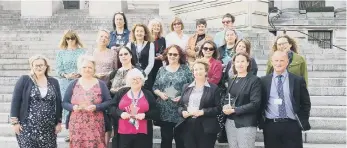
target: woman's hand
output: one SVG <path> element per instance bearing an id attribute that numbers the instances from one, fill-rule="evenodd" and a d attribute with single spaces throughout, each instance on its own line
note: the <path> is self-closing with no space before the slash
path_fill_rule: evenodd
<path id="1" fill-rule="evenodd" d="M 124 120 L 129 119 L 130 118 L 130 114 L 126 112 L 124 112 L 121 114 L 121 118 Z"/>
<path id="2" fill-rule="evenodd" d="M 55 134 L 57 134 L 61 132 L 62 128 L 61 123 L 58 123 L 55 128 Z"/>
<path id="3" fill-rule="evenodd" d="M 144 113 L 140 113 L 136 115 L 135 114 L 135 118 L 138 120 L 143 120 L 145 118 L 145 114 Z"/>
<path id="4" fill-rule="evenodd" d="M 96 105 L 90 105 L 86 107 L 85 110 L 91 112 L 95 111 L 96 109 Z"/>
<path id="5" fill-rule="evenodd" d="M 18 124 L 13 125 L 13 129 L 16 134 L 19 135 L 22 130 L 22 126 L 18 123 Z"/>
<path id="6" fill-rule="evenodd" d="M 81 110 L 81 109 L 78 105 L 74 105 L 73 107 L 73 111 L 76 111 L 77 112 Z"/>
<path id="7" fill-rule="evenodd" d="M 171 101 L 178 102 L 180 100 L 181 96 L 179 96 L 175 98 Z"/>
<path id="8" fill-rule="evenodd" d="M 190 113 L 186 111 L 182 111 L 182 114 L 183 118 L 187 118 L 192 115 Z"/>
<path id="9" fill-rule="evenodd" d="M 199 117 L 203 115 L 204 115 L 204 111 L 203 110 L 199 110 L 193 113 L 194 117 Z"/>
<path id="10" fill-rule="evenodd" d="M 232 114 L 236 111 L 232 108 L 228 109 L 223 109 L 223 113 L 227 115 L 228 115 Z"/>
<path id="11" fill-rule="evenodd" d="M 167 100 L 168 98 L 168 97 L 165 93 L 161 92 L 160 91 L 159 96 L 162 100 Z"/>

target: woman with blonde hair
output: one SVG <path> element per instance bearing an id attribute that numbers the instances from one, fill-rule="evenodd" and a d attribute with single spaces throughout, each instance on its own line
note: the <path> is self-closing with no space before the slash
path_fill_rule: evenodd
<path id="1" fill-rule="evenodd" d="M 109 106 L 111 98 L 109 91 L 106 85 L 103 81 L 98 79 L 94 77 L 96 70 L 96 63 L 92 56 L 88 56 L 84 55 L 78 59 L 78 68 L 81 74 L 81 78 L 75 80 L 70 83 L 65 94 L 64 99 L 62 104 L 64 108 L 70 112 L 67 119 L 66 125 L 69 129 L 70 141 L 70 148 L 82 148 L 91 147 L 106 148 L 105 137 L 105 133 L 107 128 L 110 124 L 107 118 L 105 111 Z"/>
<path id="2" fill-rule="evenodd" d="M 54 78 L 49 76 L 50 66 L 47 59 L 41 55 L 30 57 L 29 62 L 31 70 L 31 74 L 21 76 L 17 82 L 14 89 L 11 106 L 11 123 L 15 132 L 19 147 L 23 148 L 30 147 L 41 148 L 46 147 L 53 148 L 57 148 L 57 135 L 61 130 L 62 108 L 61 102 L 62 98 L 58 81 Z"/>
<path id="3" fill-rule="evenodd" d="M 172 45 L 176 45 L 180 46 L 180 47 L 185 53 L 188 44 L 189 36 L 185 34 L 184 35 L 183 28 L 184 30 L 184 25 L 181 19 L 177 17 L 176 16 L 172 22 L 171 21 L 170 29 L 171 33 L 167 34 L 165 38 L 166 40 L 166 46 L 168 47 Z"/>
<path id="4" fill-rule="evenodd" d="M 109 45 L 109 40 L 110 34 L 108 30 L 106 29 L 102 29 L 98 31 L 97 38 L 96 43 L 97 41 L 97 46 L 92 53 L 96 63 L 96 71 L 95 75 L 97 78 L 102 80 L 106 82 L 107 80 L 108 82 L 108 77 L 111 72 L 117 68 L 117 61 L 118 57 L 117 55 L 117 51 L 107 48 L 108 43 Z"/>
<path id="5" fill-rule="evenodd" d="M 303 56 L 299 55 L 298 50 L 298 46 L 295 40 L 289 36 L 287 35 L 282 35 L 277 37 L 271 51 L 272 53 L 278 50 L 288 52 L 289 63 L 287 68 L 288 70 L 288 72 L 290 72 L 296 75 L 304 77 L 304 78 L 307 84 L 308 82 L 308 78 L 307 65 L 305 60 Z M 271 60 L 268 60 L 267 65 L 266 74 L 269 74 L 273 72 L 273 68 L 271 62 Z"/>
<path id="6" fill-rule="evenodd" d="M 60 90 L 63 97 L 67 87 L 71 81 L 80 77 L 80 75 L 77 70 L 77 61 L 78 57 L 86 53 L 86 49 L 83 49 L 83 45 L 78 35 L 75 31 L 71 30 L 67 30 L 64 34 L 60 42 L 60 48 L 61 50 L 57 52 L 56 59 L 56 70 L 59 78 Z M 66 119 L 68 112 L 69 111 L 63 110 L 63 122 L 64 124 Z M 69 137 L 66 137 L 65 140 L 67 142 L 69 141 Z"/>
<path id="7" fill-rule="evenodd" d="M 153 80 L 155 79 L 159 68 L 163 66 L 163 53 L 166 48 L 166 41 L 164 37 L 163 36 L 163 27 L 161 21 L 158 19 L 153 19 L 148 23 L 149 31 L 151 32 L 152 38 L 155 40 L 153 41 L 155 52 L 155 60 L 154 65 L 152 70 L 152 74 Z"/>
<path id="8" fill-rule="evenodd" d="M 143 70 L 146 75 L 147 79 L 144 87 L 149 90 L 151 90 L 154 82 L 152 70 L 154 65 L 155 59 L 155 48 L 153 43 L 152 42 L 152 37 L 150 32 L 147 27 L 143 24 L 135 24 L 132 29 L 131 34 L 131 40 L 133 41 L 126 46 L 131 49 L 133 56 L 134 54 L 135 64 L 136 62 L 135 67 L 139 68 L 139 69 Z"/>

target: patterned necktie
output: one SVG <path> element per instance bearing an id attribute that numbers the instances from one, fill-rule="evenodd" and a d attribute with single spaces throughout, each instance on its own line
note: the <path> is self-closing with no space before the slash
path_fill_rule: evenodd
<path id="1" fill-rule="evenodd" d="M 282 104 L 281 105 L 280 104 L 278 108 L 279 110 L 279 117 L 281 118 L 285 118 L 287 117 L 285 103 L 284 98 L 283 83 L 281 77 L 282 79 L 283 75 L 278 75 L 277 78 L 278 78 L 277 87 L 277 91 L 279 98 L 280 99 L 282 100 Z"/>

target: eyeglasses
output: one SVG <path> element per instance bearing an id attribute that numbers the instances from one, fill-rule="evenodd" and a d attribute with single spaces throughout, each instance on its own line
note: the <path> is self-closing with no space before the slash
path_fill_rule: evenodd
<path id="1" fill-rule="evenodd" d="M 227 24 L 231 23 L 231 21 L 222 21 L 223 24 Z"/>
<path id="2" fill-rule="evenodd" d="M 173 23 L 173 26 L 180 25 L 183 23 Z"/>
<path id="3" fill-rule="evenodd" d="M 75 40 L 75 37 L 66 37 L 66 40 Z"/>
<path id="4" fill-rule="evenodd" d="M 38 65 L 34 65 L 34 68 L 43 68 L 47 66 L 45 65 L 42 64 Z"/>
<path id="5" fill-rule="evenodd" d="M 134 81 L 138 81 L 142 79 L 140 77 L 136 77 L 131 79 Z"/>
<path id="6" fill-rule="evenodd" d="M 206 47 L 201 48 L 205 51 L 209 50 L 210 51 L 214 51 L 215 50 L 212 46 L 211 48 L 207 47 Z"/>
<path id="7" fill-rule="evenodd" d="M 122 53 L 124 54 L 119 54 L 119 57 L 126 56 L 130 55 L 128 54 L 130 53 Z"/>
<path id="8" fill-rule="evenodd" d="M 176 53 L 168 53 L 168 56 L 172 56 L 176 57 L 180 54 Z"/>

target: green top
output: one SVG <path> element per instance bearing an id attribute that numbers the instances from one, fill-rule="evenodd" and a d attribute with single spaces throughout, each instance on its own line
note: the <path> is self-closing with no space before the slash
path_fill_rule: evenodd
<path id="1" fill-rule="evenodd" d="M 307 65 L 305 59 L 300 55 L 296 53 L 293 53 L 293 59 L 291 63 L 288 68 L 288 70 L 289 72 L 294 74 L 300 76 L 304 77 L 305 80 L 307 85 L 305 86 L 308 86 L 308 76 Z M 273 72 L 273 67 L 271 63 L 271 61 L 270 59 L 267 63 L 266 75 L 267 74 L 269 74 Z"/>

